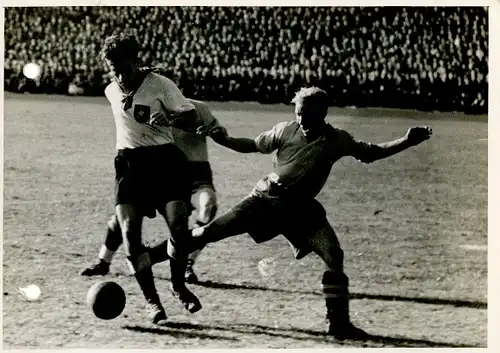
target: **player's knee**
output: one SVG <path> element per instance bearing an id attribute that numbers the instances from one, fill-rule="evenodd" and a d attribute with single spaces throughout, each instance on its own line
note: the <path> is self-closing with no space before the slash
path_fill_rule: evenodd
<path id="1" fill-rule="evenodd" d="M 120 227 L 122 229 L 122 233 L 125 234 L 132 234 L 140 231 L 141 226 L 141 222 L 137 220 L 135 220 L 131 218 L 126 218 L 121 222 Z"/>
<path id="2" fill-rule="evenodd" d="M 214 219 L 217 212 L 217 205 L 215 200 L 209 200 L 205 203 L 200 205 L 200 208 L 198 216 L 198 222 L 203 224 L 207 224 L 211 222 Z"/>
<path id="3" fill-rule="evenodd" d="M 217 201 L 215 191 L 209 188 L 206 188 L 199 191 L 197 197 L 197 205 L 194 207 L 197 208 L 198 215 L 197 219 L 198 223 L 207 224 L 213 220 L 217 212 Z"/>

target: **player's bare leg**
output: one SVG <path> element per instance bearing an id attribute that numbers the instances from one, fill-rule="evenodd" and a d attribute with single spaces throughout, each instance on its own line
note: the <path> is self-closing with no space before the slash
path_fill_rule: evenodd
<path id="1" fill-rule="evenodd" d="M 98 257 L 100 261 L 82 271 L 81 275 L 86 276 L 90 276 L 105 275 L 109 272 L 109 268 L 115 253 L 123 243 L 123 239 L 121 229 L 116 214 L 111 216 L 110 220 L 108 222 L 107 232 L 104 243 L 101 247 Z M 148 248 L 148 253 L 153 264 L 155 264 L 169 260 L 167 249 L 168 240 L 166 240 L 153 248 Z"/>
<path id="2" fill-rule="evenodd" d="M 217 204 L 216 193 L 212 187 L 202 187 L 196 191 L 192 198 L 192 202 L 197 214 L 195 227 L 203 227 L 210 223 L 215 217 L 217 210 Z M 201 251 L 201 249 L 189 254 L 187 262 L 185 277 L 186 283 L 198 283 L 198 278 L 194 270 L 194 265 Z"/>
<path id="3" fill-rule="evenodd" d="M 112 215 L 107 225 L 107 232 L 104 243 L 101 247 L 98 255 L 99 261 L 81 272 L 81 276 L 92 276 L 107 275 L 115 253 L 122 244 L 122 235 L 119 223 L 116 215 Z M 216 206 L 208 204 L 199 206 L 200 212 L 195 226 L 202 227 L 209 223 L 213 218 L 216 212 Z M 197 250 L 188 256 L 185 275 L 185 279 L 187 283 L 197 283 L 198 279 L 193 269 L 194 263 L 202 250 Z M 150 250 L 156 253 L 152 256 L 156 259 L 154 263 L 157 263 L 169 260 L 167 252 L 167 241 L 165 241 L 154 250 Z"/>
<path id="4" fill-rule="evenodd" d="M 166 313 L 161 303 L 155 286 L 151 263 L 149 256 L 142 243 L 141 236 L 141 231 L 143 218 L 141 214 L 134 206 L 120 204 L 116 206 L 116 215 L 122 231 L 122 236 L 125 253 L 127 257 L 127 264 L 130 270 L 134 275 L 143 293 L 147 303 L 148 318 L 155 324 L 167 319 Z"/>
<path id="5" fill-rule="evenodd" d="M 246 233 L 248 229 L 248 227 L 246 223 L 237 218 L 236 214 L 231 209 L 219 216 L 209 224 L 205 226 L 193 229 L 192 231 L 193 237 L 189 246 L 191 252 L 203 249 L 207 245 L 210 243 L 214 243 L 227 238 Z"/>
<path id="6" fill-rule="evenodd" d="M 92 276 L 105 275 L 109 273 L 109 269 L 114 255 L 123 242 L 122 235 L 119 223 L 116 215 L 113 215 L 108 222 L 107 227 L 107 233 L 105 238 L 104 243 L 101 247 L 98 255 L 99 259 L 99 262 L 89 267 L 82 271 L 81 275 L 86 276 Z"/>
<path id="7" fill-rule="evenodd" d="M 191 211 L 190 205 L 184 201 L 171 201 L 166 206 L 165 212 L 164 216 L 170 229 L 171 235 L 167 247 L 167 253 L 170 260 L 171 279 L 172 287 L 172 292 L 181 302 L 186 309 L 192 313 L 199 311 L 202 307 L 200 302 L 196 296 L 185 286 L 185 273 L 187 264 L 188 250 L 188 244 L 192 238 L 190 230 L 188 228 L 188 221 Z"/>
<path id="8" fill-rule="evenodd" d="M 214 243 L 227 238 L 241 234 L 247 233 L 247 225 L 239 220 L 231 209 L 225 213 L 217 217 L 216 219 L 206 226 L 195 228 L 191 231 L 194 236 L 189 239 L 189 244 L 186 244 L 188 252 L 190 253 L 201 250 L 210 243 Z M 148 248 L 148 253 L 153 265 L 164 261 L 169 258 L 169 248 L 171 247 L 169 240 L 152 247 Z"/>
<path id="9" fill-rule="evenodd" d="M 332 227 L 326 222 L 324 226 L 311 237 L 309 244 L 315 253 L 319 255 L 325 263 L 326 269 L 322 278 L 322 284 L 327 312 L 327 319 L 329 322 L 329 330 L 327 332 L 338 339 L 356 339 L 361 340 L 369 338 L 369 335 L 364 331 L 356 327 L 351 323 L 349 313 L 349 289 L 348 291 L 349 279 L 343 270 L 343 260 L 344 254 L 337 237 Z"/>

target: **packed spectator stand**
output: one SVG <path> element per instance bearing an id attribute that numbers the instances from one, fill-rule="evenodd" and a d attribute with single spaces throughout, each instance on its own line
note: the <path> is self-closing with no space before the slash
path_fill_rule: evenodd
<path id="1" fill-rule="evenodd" d="M 186 96 L 204 100 L 243 101 L 256 101 L 264 103 L 288 103 L 296 90 L 303 85 L 317 85 L 327 90 L 331 97 L 333 106 L 369 106 L 480 113 L 487 113 L 488 79 L 488 13 L 485 7 L 259 7 L 56 7 L 32 8 L 21 7 L 5 9 L 5 68 L 4 82 L 6 91 L 42 93 L 101 95 L 110 78 L 98 55 L 104 38 L 115 30 L 129 28 L 136 31 L 142 43 L 142 59 L 145 66 L 158 66 L 177 83 Z M 23 65 L 35 61 L 43 70 L 39 79 L 29 80 L 23 76 Z"/>

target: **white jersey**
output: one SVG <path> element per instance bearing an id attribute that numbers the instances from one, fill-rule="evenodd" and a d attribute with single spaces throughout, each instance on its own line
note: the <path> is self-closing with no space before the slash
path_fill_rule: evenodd
<path id="1" fill-rule="evenodd" d="M 187 132 L 173 127 L 174 142 L 185 154 L 189 161 L 194 162 L 207 162 L 208 158 L 207 141 L 205 136 L 200 136 L 195 133 Z M 219 125 L 219 123 L 210 110 L 207 104 L 201 101 L 190 99 L 187 100 L 195 106 L 196 112 L 196 126 L 213 125 Z"/>
<path id="2" fill-rule="evenodd" d="M 149 73 L 135 93 L 132 100 L 130 107 L 125 107 L 123 101 L 127 95 L 123 92 L 118 83 L 114 81 L 107 86 L 105 90 L 105 94 L 111 106 L 115 121 L 116 129 L 116 149 L 118 150 L 127 148 L 131 149 L 144 146 L 150 146 L 166 144 L 174 142 L 172 128 L 168 126 L 153 126 L 148 123 L 152 116 L 162 116 L 168 119 L 171 115 L 189 111 L 195 109 L 194 105 L 187 100 L 173 81 L 161 75 L 154 73 Z"/>

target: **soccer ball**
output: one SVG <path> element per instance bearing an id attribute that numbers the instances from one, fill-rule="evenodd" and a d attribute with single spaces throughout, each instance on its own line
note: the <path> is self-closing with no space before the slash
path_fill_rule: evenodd
<path id="1" fill-rule="evenodd" d="M 109 281 L 94 283 L 87 293 L 87 304 L 97 318 L 104 320 L 110 320 L 119 316 L 124 310 L 126 302 L 126 296 L 122 287 L 117 283 Z"/>

